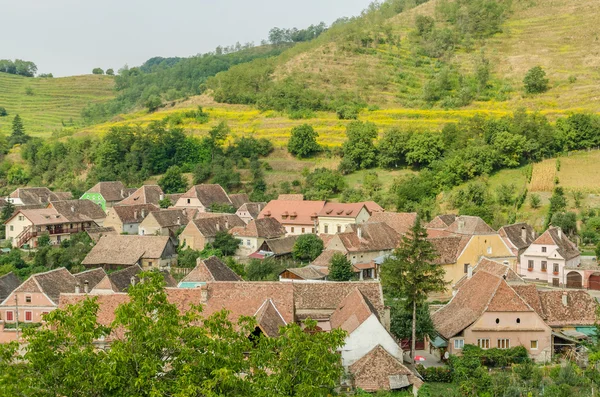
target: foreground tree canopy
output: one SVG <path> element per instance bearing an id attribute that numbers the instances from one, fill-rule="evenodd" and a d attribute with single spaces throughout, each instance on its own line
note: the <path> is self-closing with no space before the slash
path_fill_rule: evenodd
<path id="1" fill-rule="evenodd" d="M 336 350 L 344 343 L 345 331 L 335 330 L 328 333 L 310 332 L 317 324 L 309 321 L 305 324 L 309 332 L 294 323 L 282 328 L 278 338 L 249 337 L 256 328 L 255 319 L 242 316 L 237 323 L 231 323 L 225 310 L 204 318 L 199 307 L 193 307 L 186 313 L 180 313 L 175 305 L 168 302 L 162 275 L 149 272 L 141 274 L 144 281 L 129 289 L 130 301 L 122 304 L 115 310 L 115 319 L 109 327 L 97 323 L 98 303 L 93 299 L 86 299 L 78 304 L 51 312 L 45 318 L 47 327 L 24 330 L 24 344 L 20 347 L 15 343 L 0 346 L 0 396 L 84 396 L 88 397 L 125 396 L 324 396 L 332 394 L 342 374 L 342 367 Z M 98 349 L 94 342 L 110 335 L 119 335 L 106 350 Z M 24 353 L 24 357 L 18 356 L 19 347 Z"/>

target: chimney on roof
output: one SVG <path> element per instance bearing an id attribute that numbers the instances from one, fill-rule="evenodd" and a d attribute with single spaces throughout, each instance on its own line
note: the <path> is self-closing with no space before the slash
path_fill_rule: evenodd
<path id="1" fill-rule="evenodd" d="M 362 230 L 361 226 L 357 226 L 357 235 L 359 239 L 362 238 Z"/>
<path id="2" fill-rule="evenodd" d="M 121 198 L 124 198 L 125 197 L 124 192 L 124 190 L 122 189 L 120 190 Z"/>
<path id="3" fill-rule="evenodd" d="M 558 233 L 558 238 L 562 240 L 562 230 L 559 226 L 557 233 Z"/>
<path id="4" fill-rule="evenodd" d="M 463 219 L 459 219 L 458 224 L 458 231 L 459 233 L 463 231 L 465 224 L 464 220 Z"/>
<path id="5" fill-rule="evenodd" d="M 563 306 L 567 307 L 568 305 L 568 293 L 565 291 L 563 291 L 562 298 L 562 302 Z"/>
<path id="6" fill-rule="evenodd" d="M 176 219 L 176 223 L 177 225 L 181 225 L 181 218 L 179 215 Z"/>
<path id="7" fill-rule="evenodd" d="M 468 265 L 467 268 L 467 279 L 471 279 L 473 275 L 473 267 L 470 265 Z"/>
<path id="8" fill-rule="evenodd" d="M 161 201 L 164 200 L 165 196 L 162 192 L 159 196 L 159 200 Z"/>
<path id="9" fill-rule="evenodd" d="M 200 286 L 201 292 L 201 301 L 202 303 L 206 303 L 208 300 L 209 296 L 208 285 L 204 284 Z"/>
<path id="10" fill-rule="evenodd" d="M 75 208 L 72 204 L 71 208 L 71 212 L 73 212 L 74 214 L 75 210 Z"/>
<path id="11" fill-rule="evenodd" d="M 137 221 L 138 214 L 137 210 L 134 210 L 134 219 L 136 219 Z"/>
<path id="12" fill-rule="evenodd" d="M 75 293 L 78 294 L 80 293 L 80 287 L 78 283 L 75 287 Z"/>
<path id="13" fill-rule="evenodd" d="M 145 210 L 146 209 L 142 208 L 141 213 L 141 217 L 144 218 L 145 218 Z"/>
<path id="14" fill-rule="evenodd" d="M 135 276 L 131 276 L 130 278 L 130 282 L 131 286 L 135 286 L 136 285 L 136 281 Z"/>
<path id="15" fill-rule="evenodd" d="M 521 237 L 524 242 L 526 242 L 527 238 L 527 231 L 525 227 L 523 226 L 521 229 Z"/>
<path id="16" fill-rule="evenodd" d="M 89 282 L 90 281 L 86 280 L 84 282 L 84 293 L 89 293 Z"/>

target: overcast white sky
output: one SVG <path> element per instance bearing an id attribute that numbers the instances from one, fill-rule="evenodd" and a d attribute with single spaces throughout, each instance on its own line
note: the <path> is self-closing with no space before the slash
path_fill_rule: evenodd
<path id="1" fill-rule="evenodd" d="M 94 67 L 118 69 L 124 65 L 137 66 L 152 56 L 188 56 L 211 51 L 217 46 L 253 41 L 258 44 L 273 26 L 284 28 L 295 27 L 301 28 L 324 21 L 328 25 L 339 17 L 357 15 L 367 6 L 370 0 L 168 0 L 0 0 L 0 59 L 22 59 L 32 61 L 38 66 L 38 73 L 52 73 L 56 76 L 89 74 Z"/>

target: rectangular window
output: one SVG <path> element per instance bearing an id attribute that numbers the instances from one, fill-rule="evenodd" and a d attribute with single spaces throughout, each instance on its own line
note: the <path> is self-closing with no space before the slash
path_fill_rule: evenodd
<path id="1" fill-rule="evenodd" d="M 487 252 L 488 254 L 492 254 L 492 247 L 491 246 L 487 248 Z"/>
<path id="2" fill-rule="evenodd" d="M 148 267 L 152 267 L 153 266 L 153 262 L 151 261 L 148 262 Z"/>
<path id="3" fill-rule="evenodd" d="M 546 270 L 547 272 L 547 261 L 542 261 L 541 264 L 541 270 L 545 272 Z"/>
<path id="4" fill-rule="evenodd" d="M 29 295 L 25 296 L 25 302 L 27 303 L 31 303 L 32 299 L 33 298 Z"/>
<path id="5" fill-rule="evenodd" d="M 543 253 L 546 253 L 547 251 L 547 247 L 541 247 Z"/>
<path id="6" fill-rule="evenodd" d="M 28 322 L 32 322 L 32 311 L 25 311 L 25 321 Z"/>
<path id="7" fill-rule="evenodd" d="M 466 263 L 464 265 L 464 272 L 465 274 L 469 272 L 468 271 L 470 264 Z"/>
<path id="8" fill-rule="evenodd" d="M 328 234 L 328 225 L 326 225 L 328 224 L 324 225 L 324 233 L 327 234 Z"/>
<path id="9" fill-rule="evenodd" d="M 337 233 L 341 233 L 341 225 L 337 225 Z"/>
<path id="10" fill-rule="evenodd" d="M 559 267 L 558 263 L 554 263 L 553 266 L 553 272 L 558 273 L 559 271 Z"/>
<path id="11" fill-rule="evenodd" d="M 20 215 L 19 214 L 18 219 L 19 221 L 23 221 L 24 220 L 24 216 Z"/>
<path id="12" fill-rule="evenodd" d="M 10 231 L 14 231 L 14 226 L 12 225 L 10 225 Z"/>
<path id="13" fill-rule="evenodd" d="M 497 346 L 499 349 L 509 349 L 510 347 L 510 339 L 498 339 L 497 342 L 498 343 Z"/>
<path id="14" fill-rule="evenodd" d="M 291 227 L 291 233 L 294 233 L 294 227 Z"/>
<path id="15" fill-rule="evenodd" d="M 248 246 L 252 245 L 251 244 L 250 240 L 246 240 L 246 245 Z"/>
<path id="16" fill-rule="evenodd" d="M 305 232 L 305 228 L 302 228 L 301 231 L 302 234 L 306 233 Z"/>
<path id="17" fill-rule="evenodd" d="M 6 311 L 6 321 L 12 321 L 10 322 L 14 321 L 14 312 L 12 311 Z"/>
<path id="18" fill-rule="evenodd" d="M 313 227 L 311 232 L 314 234 L 315 232 L 315 227 L 314 229 Z"/>
<path id="19" fill-rule="evenodd" d="M 187 204 L 190 204 L 191 203 L 191 199 L 187 199 Z"/>
<path id="20" fill-rule="evenodd" d="M 482 348 L 483 349 L 489 349 L 490 347 L 490 339 L 478 339 L 478 347 Z"/>
<path id="21" fill-rule="evenodd" d="M 463 349 L 464 345 L 464 340 L 462 339 L 458 339 L 454 340 L 454 349 L 456 350 Z"/>
<path id="22" fill-rule="evenodd" d="M 538 348 L 538 341 L 536 340 L 531 340 L 531 345 L 530 345 L 532 350 L 537 350 Z"/>
<path id="23" fill-rule="evenodd" d="M 534 266 L 534 261 L 532 260 L 528 260 L 528 270 L 533 270 Z"/>

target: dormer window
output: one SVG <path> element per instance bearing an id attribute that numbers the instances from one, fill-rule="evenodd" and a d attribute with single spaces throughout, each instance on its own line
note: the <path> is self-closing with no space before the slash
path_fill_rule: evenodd
<path id="1" fill-rule="evenodd" d="M 547 247 L 543 246 L 541 248 L 543 253 L 547 252 Z"/>

